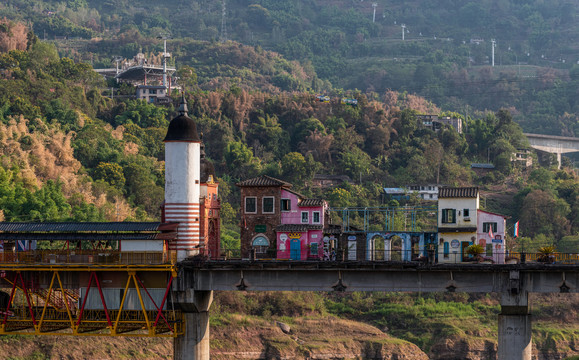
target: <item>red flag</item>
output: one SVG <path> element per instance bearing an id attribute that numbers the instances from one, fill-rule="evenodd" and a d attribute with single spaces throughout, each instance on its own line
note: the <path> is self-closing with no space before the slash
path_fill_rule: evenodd
<path id="1" fill-rule="evenodd" d="M 492 229 L 493 226 L 491 225 L 489 225 L 489 231 L 488 233 L 491 240 L 494 239 L 494 235 Z"/>

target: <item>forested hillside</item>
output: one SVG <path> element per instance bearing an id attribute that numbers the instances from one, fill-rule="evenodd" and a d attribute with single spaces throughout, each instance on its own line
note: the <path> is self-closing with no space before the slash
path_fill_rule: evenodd
<path id="1" fill-rule="evenodd" d="M 525 131 L 575 137 L 578 131 L 577 104 L 578 92 L 579 30 L 576 2 L 569 0 L 544 1 L 540 0 L 463 1 L 441 0 L 416 1 L 378 0 L 375 15 L 371 2 L 354 0 L 280 1 L 260 0 L 246 1 L 170 0 L 166 1 L 86 0 L 55 1 L 41 0 L 6 0 L 0 6 L 0 17 L 29 21 L 36 35 L 56 43 L 61 53 L 75 59 L 93 63 L 95 67 L 110 67 L 113 56 L 133 57 L 141 48 L 145 53 L 158 53 L 162 47 L 158 35 L 170 33 L 175 39 L 169 44 L 178 64 L 194 66 L 201 88 L 213 89 L 217 86 L 244 85 L 253 88 L 257 85 L 266 90 L 310 90 L 320 92 L 343 89 L 357 89 L 380 94 L 388 90 L 415 93 L 433 102 L 443 109 L 468 114 L 478 111 L 509 108 L 514 118 Z M 284 56 L 266 55 L 274 60 L 265 64 L 261 61 L 262 49 L 272 50 Z M 491 66 L 491 39 L 496 39 L 495 66 Z M 246 44 L 251 48 L 240 47 L 225 40 Z M 405 25 L 405 41 L 401 37 L 401 24 Z"/>
<path id="2" fill-rule="evenodd" d="M 221 182 L 220 191 L 224 204 L 225 240 L 232 241 L 236 238 L 239 201 L 235 182 L 264 173 L 291 182 L 306 195 L 327 198 L 333 207 L 380 205 L 383 187 L 433 182 L 450 185 L 478 185 L 514 197 L 515 201 L 487 201 L 485 207 L 519 218 L 527 236 L 539 239 L 540 244 L 557 242 L 578 232 L 579 185 L 575 176 L 567 171 L 553 172 L 546 169 L 523 170 L 511 162 L 512 153 L 529 145 L 508 110 L 473 113 L 466 121 L 466 130 L 462 135 L 451 127 L 435 132 L 422 127 L 415 115 L 422 113 L 462 116 L 451 112 L 444 113 L 432 103 L 418 96 L 390 91 L 381 94 L 353 91 L 345 93 L 359 101 L 357 106 L 342 104 L 339 98 L 320 103 L 312 93 L 253 90 L 231 84 L 224 89 L 204 90 L 193 83 L 187 86 L 190 113 L 203 133 L 208 156 L 214 163 Z M 4 216 L 6 220 L 114 220 L 158 218 L 163 194 L 163 138 L 174 109 L 129 99 L 103 97 L 104 81 L 87 65 L 59 56 L 53 45 L 39 40 L 31 31 L 27 36 L 11 36 L 11 50 L 0 55 L 2 105 L 0 114 L 3 125 Z M 312 186 L 311 180 L 315 174 L 348 175 L 353 181 L 337 188 L 321 190 Z M 497 170 L 477 175 L 470 167 L 471 162 L 492 162 Z M 219 47 L 223 58 L 235 58 L 236 54 L 252 47 Z M 262 59 L 283 59 L 263 51 Z M 18 27 L 18 23 L 4 21 L 6 27 Z M 554 163 L 547 158 L 546 166 Z"/>
<path id="3" fill-rule="evenodd" d="M 552 243 L 559 251 L 575 253 L 579 242 L 579 180 L 568 157 L 557 171 L 554 156 L 533 154 L 534 166 L 526 170 L 510 161 L 514 151 L 529 149 L 523 130 L 576 137 L 578 130 L 578 87 L 576 5 L 569 1 L 422 1 L 379 1 L 375 23 L 370 1 L 228 1 L 224 26 L 227 41 L 221 40 L 222 2 L 206 0 L 178 1 L 73 0 L 69 1 L 3 0 L 0 9 L 0 45 L 0 219 L 8 221 L 92 221 L 158 220 L 164 193 L 164 138 L 169 120 L 175 115 L 178 93 L 166 107 L 122 97 L 134 93 L 133 87 L 104 80 L 92 67 L 114 67 L 113 56 L 133 57 L 140 50 L 156 64 L 163 46 L 157 35 L 171 31 L 173 39 L 168 41 L 189 106 L 189 115 L 196 121 L 219 180 L 223 248 L 238 246 L 239 204 L 237 181 L 265 173 L 290 182 L 305 196 L 326 198 L 332 207 L 421 204 L 416 197 L 404 203 L 383 200 L 383 187 L 433 183 L 481 187 L 482 208 L 511 216 L 508 225 L 519 219 L 521 238 L 507 240 L 512 248 L 530 251 Z M 291 352 L 305 354 L 321 349 L 319 343 L 301 343 L 282 334 L 271 335 L 272 321 L 287 321 L 299 334 L 314 325 L 320 330 L 332 325 L 333 341 L 349 325 L 363 333 L 359 344 L 348 343 L 352 349 L 405 344 L 414 343 L 426 353 L 453 350 L 453 341 L 472 346 L 477 338 L 493 346 L 496 298 L 454 298 L 445 295 L 301 296 L 291 299 L 292 307 L 278 306 L 288 298 L 278 294 L 244 295 L 218 296 L 212 315 L 216 351 L 230 345 L 229 329 L 251 332 L 278 355 Z M 539 323 L 534 334 L 536 347 L 546 354 L 573 354 L 576 329 L 559 330 L 560 324 L 577 319 L 575 305 L 546 298 L 535 310 Z M 418 114 L 460 117 L 464 122 L 463 134 L 447 126 L 436 133 L 422 126 Z M 311 181 L 316 174 L 346 175 L 352 180 L 334 188 L 318 189 Z M 497 67 L 488 64 L 489 38 L 498 39 Z M 155 343 L 147 357 L 166 357 L 168 345 Z M 492 163 L 496 169 L 474 172 L 471 163 Z M 357 107 L 341 103 L 343 96 L 358 100 Z M 401 22 L 409 28 L 404 43 L 400 38 Z M 117 356 L 116 343 L 108 351 L 97 356 Z M 320 102 L 315 95 L 329 95 L 330 102 Z M 66 351 L 83 353 L 84 344 Z M 470 38 L 485 38 L 479 45 L 470 43 Z"/>

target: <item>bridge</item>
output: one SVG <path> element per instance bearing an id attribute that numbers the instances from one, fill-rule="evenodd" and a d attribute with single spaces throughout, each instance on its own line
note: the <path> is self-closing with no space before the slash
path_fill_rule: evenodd
<path id="1" fill-rule="evenodd" d="M 215 261 L 185 261 L 179 264 L 178 276 L 172 286 L 186 320 L 185 334 L 176 337 L 174 343 L 175 360 L 209 359 L 209 313 L 214 291 L 329 291 L 436 292 L 500 293 L 501 312 L 498 319 L 498 360 L 530 360 L 532 351 L 531 324 L 529 293 L 576 293 L 579 282 L 579 267 L 572 265 L 529 263 L 509 265 L 453 264 L 429 264 L 414 262 L 314 262 L 238 261 L 219 262 Z"/>
<path id="2" fill-rule="evenodd" d="M 530 145 L 535 149 L 542 151 L 556 154 L 559 168 L 561 167 L 561 155 L 565 153 L 579 152 L 579 138 L 547 135 L 525 133 L 525 134 L 529 140 Z"/>

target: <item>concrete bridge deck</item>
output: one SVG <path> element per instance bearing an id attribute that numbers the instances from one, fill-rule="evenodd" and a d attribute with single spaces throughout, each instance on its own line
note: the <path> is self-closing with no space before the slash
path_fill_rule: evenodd
<path id="1" fill-rule="evenodd" d="M 505 265 L 463 264 L 431 264 L 416 262 L 367 262 L 247 261 L 187 261 L 179 263 L 179 276 L 173 284 L 177 302 L 185 313 L 186 321 L 186 335 L 175 338 L 174 347 L 175 359 L 182 360 L 189 359 L 202 360 L 209 359 L 209 310 L 213 297 L 213 290 L 226 291 L 326 291 L 455 292 L 486 293 L 495 292 L 501 295 L 501 313 L 498 318 L 498 360 L 531 360 L 532 351 L 530 306 L 528 296 L 530 292 L 547 293 L 578 293 L 579 277 L 579 265 L 531 263 Z"/>
<path id="2" fill-rule="evenodd" d="M 548 135 L 525 133 L 524 134 L 528 139 L 531 146 L 535 149 L 542 151 L 556 154 L 559 166 L 561 166 L 561 157 L 563 153 L 579 152 L 579 138 Z"/>

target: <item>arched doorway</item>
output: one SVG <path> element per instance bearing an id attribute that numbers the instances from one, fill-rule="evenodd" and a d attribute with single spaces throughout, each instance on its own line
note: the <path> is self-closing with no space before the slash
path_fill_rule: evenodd
<path id="1" fill-rule="evenodd" d="M 269 248 L 270 243 L 266 236 L 262 234 L 258 234 L 253 238 L 252 243 L 252 249 L 254 249 L 257 255 L 258 254 L 266 254 Z"/>
<path id="2" fill-rule="evenodd" d="M 386 260 L 385 255 L 386 246 L 385 243 L 386 242 L 384 238 L 383 237 L 379 235 L 375 235 L 371 240 L 370 245 L 370 259 L 374 261 L 382 261 Z"/>
<path id="3" fill-rule="evenodd" d="M 402 261 L 403 257 L 402 258 L 403 244 L 403 240 L 400 236 L 396 235 L 395 235 L 391 237 L 391 249 L 390 253 L 392 262 L 393 261 Z"/>

